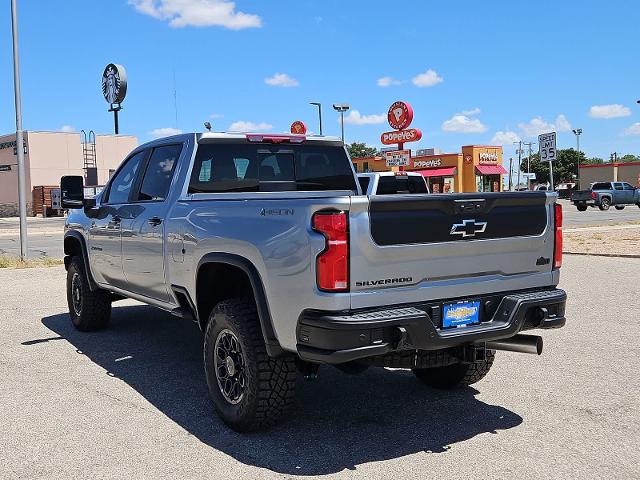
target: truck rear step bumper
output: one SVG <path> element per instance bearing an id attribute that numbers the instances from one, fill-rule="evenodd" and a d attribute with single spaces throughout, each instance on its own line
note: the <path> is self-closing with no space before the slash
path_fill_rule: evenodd
<path id="1" fill-rule="evenodd" d="M 524 330 L 536 328 L 548 329 L 563 327 L 566 321 L 565 315 L 566 293 L 559 289 L 548 289 L 475 297 L 467 300 L 480 300 L 480 323 L 456 328 L 442 328 L 442 304 L 462 300 L 456 299 L 422 303 L 393 308 L 368 309 L 359 311 L 335 312 L 304 310 L 299 319 L 297 329 L 297 350 L 301 359 L 312 362 L 337 364 L 402 350 L 438 350 L 472 343 L 509 338 Z"/>

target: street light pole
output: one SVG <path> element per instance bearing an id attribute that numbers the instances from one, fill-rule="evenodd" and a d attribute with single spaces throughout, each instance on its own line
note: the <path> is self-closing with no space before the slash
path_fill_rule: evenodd
<path id="1" fill-rule="evenodd" d="M 319 135 L 321 136 L 323 135 L 322 120 L 322 110 L 321 103 L 317 102 L 310 102 L 311 105 L 314 105 L 318 107 L 319 121 Z"/>
<path id="2" fill-rule="evenodd" d="M 577 162 L 577 180 L 578 188 L 580 188 L 580 135 L 582 134 L 582 130 L 583 129 L 579 128 L 577 129 L 573 129 L 573 133 L 575 134 L 577 143 L 577 151 L 578 155 Z"/>
<path id="3" fill-rule="evenodd" d="M 341 114 L 341 135 L 342 141 L 344 144 L 344 112 L 348 111 L 350 107 L 348 104 L 333 104 L 333 108 Z"/>
<path id="4" fill-rule="evenodd" d="M 16 149 L 18 169 L 18 201 L 20 221 L 20 259 L 23 260 L 28 256 L 27 247 L 27 232 L 26 209 L 25 174 L 24 149 L 24 137 L 22 127 L 21 96 L 20 85 L 18 37 L 17 9 L 16 0 L 11 0 L 11 8 L 13 48 L 14 84 L 15 104 L 16 126 Z"/>

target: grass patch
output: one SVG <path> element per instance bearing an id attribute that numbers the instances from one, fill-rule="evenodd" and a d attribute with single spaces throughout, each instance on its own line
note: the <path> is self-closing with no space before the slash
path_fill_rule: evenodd
<path id="1" fill-rule="evenodd" d="M 64 260 L 47 257 L 42 257 L 30 259 L 23 261 L 18 257 L 14 257 L 0 256 L 0 268 L 17 268 L 19 269 L 26 268 L 49 267 L 62 265 Z"/>

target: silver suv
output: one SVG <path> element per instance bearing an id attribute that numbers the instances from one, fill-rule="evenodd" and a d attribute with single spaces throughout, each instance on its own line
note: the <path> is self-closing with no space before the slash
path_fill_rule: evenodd
<path id="1" fill-rule="evenodd" d="M 270 426 L 292 404 L 297 374 L 314 377 L 320 364 L 330 364 L 352 373 L 374 366 L 409 368 L 425 384 L 445 388 L 477 382 L 490 370 L 497 349 L 541 353 L 542 338 L 519 333 L 533 328 L 554 328 L 564 326 L 566 294 L 557 288 L 562 247 L 562 214 L 554 194 L 531 192 L 455 194 L 363 195 L 344 145 L 336 138 L 287 135 L 203 133 L 168 137 L 138 147 L 125 159 L 99 196 L 84 200 L 82 177 L 62 177 L 63 206 L 71 210 L 65 226 L 64 244 L 69 311 L 74 326 L 83 332 L 106 327 L 113 302 L 124 297 L 139 300 L 196 323 L 202 329 L 206 378 L 217 412 L 228 425 L 241 432 Z"/>

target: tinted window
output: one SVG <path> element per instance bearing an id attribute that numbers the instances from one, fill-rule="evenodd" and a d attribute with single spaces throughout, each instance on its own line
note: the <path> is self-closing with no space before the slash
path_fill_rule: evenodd
<path id="1" fill-rule="evenodd" d="M 149 160 L 138 196 L 138 200 L 164 200 L 168 193 L 173 173 L 181 151 L 181 145 L 169 145 L 155 148 Z"/>
<path id="2" fill-rule="evenodd" d="M 324 144 L 285 145 L 255 144 L 202 144 L 198 147 L 189 192 L 269 191 L 280 190 L 356 190 L 355 181 L 349 160 L 342 147 Z"/>
<path id="3" fill-rule="evenodd" d="M 426 184 L 423 178 L 415 176 L 380 176 L 376 193 L 376 195 L 382 195 L 391 194 L 428 193 Z"/>
<path id="4" fill-rule="evenodd" d="M 599 183 L 594 183 L 592 187 L 592 190 L 611 190 L 611 183 L 607 182 L 601 182 Z"/>
<path id="5" fill-rule="evenodd" d="M 366 196 L 368 188 L 369 187 L 370 179 L 369 177 L 358 177 L 358 181 L 362 190 L 362 194 Z"/>
<path id="6" fill-rule="evenodd" d="M 622 184 L 624 185 L 624 190 L 634 190 L 634 187 L 628 183 L 626 183 Z"/>
<path id="7" fill-rule="evenodd" d="M 623 185 L 618 183 L 614 184 L 615 191 L 616 190 L 623 190 Z"/>
<path id="8" fill-rule="evenodd" d="M 136 173 L 147 151 L 141 151 L 128 159 L 122 168 L 113 179 L 110 185 L 107 199 L 107 203 L 126 203 L 129 201 L 129 197 L 136 175 Z"/>

